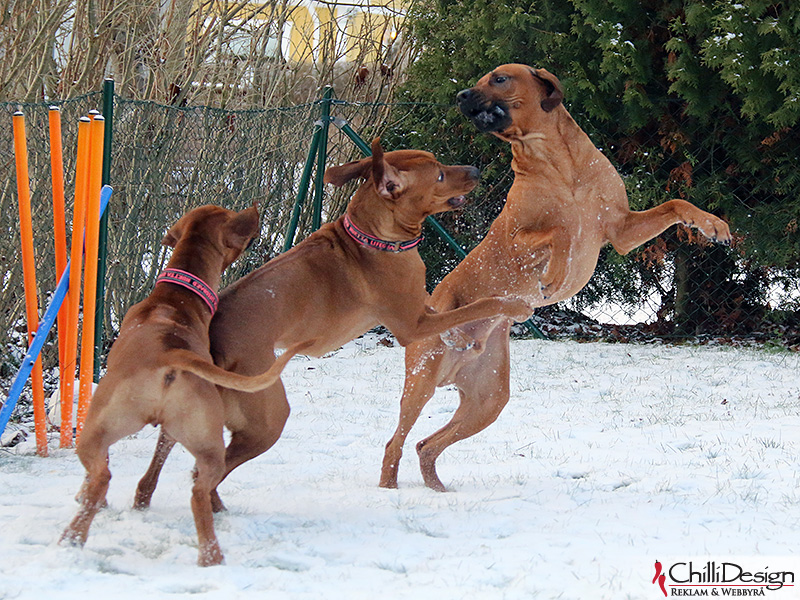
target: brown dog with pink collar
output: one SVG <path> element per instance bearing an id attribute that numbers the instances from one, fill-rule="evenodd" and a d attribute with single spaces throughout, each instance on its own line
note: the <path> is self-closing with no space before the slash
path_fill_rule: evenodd
<path id="1" fill-rule="evenodd" d="M 275 350 L 314 340 L 302 353 L 320 357 L 381 323 L 404 345 L 438 335 L 462 323 L 501 316 L 523 321 L 531 312 L 527 301 L 509 297 L 486 297 L 452 310 L 437 312 L 430 308 L 425 285 L 425 267 L 417 250 L 425 217 L 463 206 L 464 196 L 476 186 L 480 172 L 472 166 L 443 166 L 431 153 L 414 150 L 384 152 L 377 138 L 372 145 L 372 157 L 327 169 L 324 181 L 340 186 L 357 179 L 365 180 L 352 197 L 345 215 L 323 227 L 289 251 L 231 285 L 221 293 L 219 309 L 210 327 L 211 351 L 217 366 L 244 375 L 254 375 L 269 369 L 275 360 Z M 278 440 L 291 410 L 280 380 L 275 386 L 250 394 L 220 389 L 226 407 L 224 424 L 233 434 L 226 452 L 226 474 L 242 463 L 265 452 Z M 148 507 L 161 467 L 173 444 L 162 434 L 150 469 L 140 482 L 135 503 L 138 508 Z M 224 508 L 215 491 L 211 496 L 216 511 Z"/>
<path id="2" fill-rule="evenodd" d="M 215 534 L 210 493 L 225 473 L 225 448 L 223 439 L 224 407 L 217 385 L 251 391 L 274 385 L 287 361 L 308 344 L 301 343 L 289 349 L 263 373 L 253 377 L 226 372 L 213 364 L 209 350 L 209 324 L 219 302 L 216 292 L 223 270 L 236 259 L 259 231 L 259 218 L 255 206 L 238 213 L 217 206 L 207 205 L 195 209 L 183 216 L 166 234 L 162 242 L 175 249 L 153 292 L 126 313 L 118 336 L 109 353 L 107 373 L 100 381 L 91 401 L 85 425 L 79 435 L 77 453 L 86 470 L 85 482 L 77 497 L 81 508 L 61 537 L 62 542 L 81 546 L 86 542 L 90 526 L 99 509 L 104 507 L 111 474 L 109 468 L 109 447 L 123 437 L 137 432 L 147 424 L 161 425 L 162 433 L 181 443 L 197 460 L 191 503 L 199 541 L 198 563 L 202 566 L 220 564 L 223 556 Z"/>

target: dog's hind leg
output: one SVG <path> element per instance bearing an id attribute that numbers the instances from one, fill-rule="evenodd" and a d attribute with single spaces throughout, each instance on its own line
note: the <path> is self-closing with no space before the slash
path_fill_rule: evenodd
<path id="1" fill-rule="evenodd" d="M 509 325 L 503 325 L 496 328 L 486 341 L 485 351 L 478 357 L 463 367 L 456 376 L 456 385 L 459 389 L 460 403 L 451 420 L 441 429 L 417 444 L 421 472 L 426 485 L 437 491 L 447 491 L 436 472 L 436 460 L 447 447 L 458 441 L 472 436 L 486 428 L 495 421 L 509 400 L 510 391 L 509 384 Z"/>
<path id="2" fill-rule="evenodd" d="M 190 419 L 179 409 L 172 410 L 165 418 L 163 427 L 168 435 L 186 448 L 196 460 L 191 504 L 198 537 L 198 566 L 209 566 L 221 564 L 224 558 L 214 530 L 214 522 L 211 499 L 211 492 L 222 479 L 225 469 L 225 449 L 223 436 L 224 420 L 224 412 L 221 399 L 214 386 L 203 382 L 184 387 L 192 401 L 192 411 Z M 171 402 L 170 407 L 180 403 Z"/>
<path id="3" fill-rule="evenodd" d="M 426 341 L 406 350 L 406 373 L 404 387 L 400 405 L 400 413 L 397 428 L 386 446 L 381 472 L 380 487 L 389 488 L 397 488 L 398 471 L 404 443 L 407 437 L 425 405 L 434 394 L 438 381 L 438 364 L 441 360 L 441 356 L 434 355 L 430 349 L 433 344 L 442 345 L 438 340 Z"/>
<path id="4" fill-rule="evenodd" d="M 162 428 L 160 432 L 159 437 L 153 457 L 147 471 L 138 483 L 133 505 L 135 510 L 145 510 L 150 507 L 152 496 L 156 488 L 161 471 L 169 454 L 176 443 Z M 227 510 L 219 497 L 217 490 L 213 489 L 211 493 L 212 512 L 218 513 Z M 196 469 L 192 477 L 196 478 L 197 474 Z"/>
<path id="5" fill-rule="evenodd" d="M 133 505 L 134 510 L 145 510 L 149 508 L 154 491 L 157 484 L 160 473 L 171 450 L 174 446 L 176 442 L 161 431 L 155 452 L 148 470 L 138 483 Z M 220 498 L 216 489 L 213 489 L 211 493 L 211 501 L 212 509 L 214 513 L 224 512 L 226 509 Z M 196 469 L 192 477 L 196 478 L 197 474 Z"/>
<path id="6" fill-rule="evenodd" d="M 149 508 L 154 491 L 156 487 L 160 473 L 168 456 L 176 442 L 166 434 L 163 428 L 160 431 L 154 455 L 146 473 L 140 480 L 138 484 L 134 501 L 133 508 L 137 510 L 144 510 Z"/>
<path id="7" fill-rule="evenodd" d="M 196 459 L 196 474 L 192 494 L 191 504 L 198 536 L 198 566 L 211 566 L 223 563 L 223 555 L 214 531 L 211 491 L 216 488 L 225 471 L 224 454 L 224 444 L 220 435 L 218 448 L 208 448 L 190 450 Z M 220 434 L 222 425 L 220 422 Z"/>
<path id="8" fill-rule="evenodd" d="M 230 394 L 226 402 L 235 403 L 242 414 L 241 425 L 231 429 L 231 438 L 225 453 L 225 471 L 222 480 L 232 471 L 243 463 L 256 457 L 270 449 L 280 437 L 290 413 L 290 408 L 282 382 L 279 380 L 276 384 L 260 392 L 244 393 L 225 389 L 222 394 Z M 215 512 L 219 512 L 218 507 L 225 510 L 216 488 L 210 493 Z"/>
<path id="9" fill-rule="evenodd" d="M 92 404 L 77 448 L 77 454 L 87 473 L 85 481 L 79 495 L 80 509 L 61 537 L 59 542 L 83 546 L 87 539 L 90 526 L 97 513 L 106 503 L 106 495 L 111 477 L 108 465 L 108 451 L 110 446 L 121 438 L 134 433 L 143 427 L 144 423 L 135 411 L 127 411 L 117 406 L 110 407 L 103 387 L 99 387 L 92 400 Z"/>
<path id="10" fill-rule="evenodd" d="M 62 534 L 60 542 L 83 547 L 87 539 L 90 526 L 96 514 L 104 504 L 111 477 L 107 464 L 108 458 L 108 449 L 107 447 L 93 456 L 81 458 L 88 471 L 80 496 L 80 509 L 69 525 Z"/>

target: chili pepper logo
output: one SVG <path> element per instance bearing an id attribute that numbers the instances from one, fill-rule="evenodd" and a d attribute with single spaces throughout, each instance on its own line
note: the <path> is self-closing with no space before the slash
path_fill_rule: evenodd
<path id="1" fill-rule="evenodd" d="M 665 597 L 668 596 L 665 585 L 666 576 L 662 572 L 662 565 L 657 559 L 655 562 L 655 574 L 652 583 L 654 584 L 658 583 Z"/>

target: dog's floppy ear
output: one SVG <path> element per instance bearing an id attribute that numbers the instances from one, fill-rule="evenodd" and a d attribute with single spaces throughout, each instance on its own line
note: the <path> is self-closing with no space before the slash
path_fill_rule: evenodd
<path id="1" fill-rule="evenodd" d="M 324 182 L 340 187 L 353 180 L 360 178 L 367 179 L 371 173 L 375 186 L 376 192 L 383 197 L 392 200 L 397 198 L 402 189 L 398 170 L 384 161 L 384 153 L 380 143 L 380 138 L 375 138 L 372 143 L 372 156 L 361 160 L 347 163 L 343 165 L 328 168 L 324 175 Z"/>
<path id="2" fill-rule="evenodd" d="M 368 177 L 372 163 L 372 158 L 366 158 L 358 161 L 354 161 L 341 165 L 328 168 L 324 174 L 324 182 L 340 187 L 355 179 Z"/>
<path id="3" fill-rule="evenodd" d="M 561 84 L 557 77 L 550 73 L 545 69 L 530 69 L 533 76 L 545 84 L 547 95 L 540 103 L 542 109 L 546 112 L 550 112 L 562 103 L 564 96 Z"/>
<path id="4" fill-rule="evenodd" d="M 224 235 L 225 245 L 231 248 L 244 249 L 249 243 L 259 232 L 259 217 L 256 202 L 250 207 L 243 210 L 238 213 L 224 224 Z"/>
<path id="5" fill-rule="evenodd" d="M 400 176 L 398 170 L 384 160 L 384 154 L 383 149 L 380 143 L 380 138 L 375 138 L 372 143 L 372 176 L 376 192 L 382 197 L 388 200 L 396 200 L 402 192 L 403 188 Z"/>
<path id="6" fill-rule="evenodd" d="M 167 246 L 174 248 L 182 236 L 183 225 L 181 221 L 179 221 L 169 229 L 161 241 L 162 245 Z"/>

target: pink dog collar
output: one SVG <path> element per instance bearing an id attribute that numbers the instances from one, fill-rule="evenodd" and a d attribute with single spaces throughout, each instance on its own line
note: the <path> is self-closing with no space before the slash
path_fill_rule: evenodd
<path id="1" fill-rule="evenodd" d="M 423 239 L 421 235 L 411 240 L 394 242 L 380 239 L 369 235 L 361 230 L 353 224 L 348 214 L 345 214 L 343 218 L 343 225 L 346 232 L 357 242 L 363 246 L 370 247 L 378 250 L 392 252 L 402 252 L 413 248 L 420 244 Z"/>
<path id="2" fill-rule="evenodd" d="M 219 301 L 218 296 L 214 290 L 206 283 L 191 273 L 178 269 L 166 268 L 159 276 L 156 281 L 156 285 L 163 282 L 172 283 L 181 286 L 194 292 L 203 299 L 213 315 L 217 308 Z"/>

